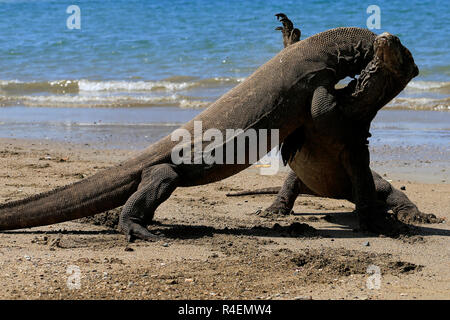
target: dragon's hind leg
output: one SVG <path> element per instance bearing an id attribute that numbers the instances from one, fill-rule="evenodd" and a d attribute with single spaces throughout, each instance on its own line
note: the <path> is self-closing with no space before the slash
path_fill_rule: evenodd
<path id="1" fill-rule="evenodd" d="M 307 187 L 296 175 L 294 171 L 290 171 L 282 187 L 278 193 L 276 198 L 274 202 L 269 207 L 264 210 L 263 214 L 264 216 L 280 214 L 285 215 L 291 214 L 295 201 L 299 194 L 304 194 L 317 195 Z"/>
<path id="2" fill-rule="evenodd" d="M 148 231 L 147 227 L 151 222 L 156 208 L 163 202 L 168 199 L 171 194 L 179 184 L 179 175 L 170 164 L 159 164 L 146 169 L 142 172 L 142 179 L 137 191 L 128 199 L 122 210 L 119 221 L 119 228 L 123 233 L 127 235 L 129 242 L 136 238 L 149 241 L 157 239 L 157 237 Z"/>

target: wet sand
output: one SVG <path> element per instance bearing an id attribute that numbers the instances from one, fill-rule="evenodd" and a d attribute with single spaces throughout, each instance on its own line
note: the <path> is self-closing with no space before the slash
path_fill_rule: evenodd
<path id="1" fill-rule="evenodd" d="M 417 226 L 407 235 L 395 239 L 370 235 L 353 231 L 356 225 L 352 204 L 346 201 L 311 197 L 298 197 L 294 209 L 295 215 L 265 218 L 255 214 L 259 209 L 267 207 L 273 199 L 272 195 L 228 198 L 225 194 L 231 191 L 281 185 L 286 172 L 282 171 L 274 176 L 260 176 L 257 169 L 251 168 L 225 180 L 205 186 L 178 189 L 156 212 L 155 223 L 150 228 L 161 236 L 161 240 L 151 243 L 139 241 L 128 245 L 124 236 L 109 228 L 75 221 L 50 226 L 0 233 L 0 281 L 3 286 L 0 295 L 2 299 L 264 299 L 450 299 L 450 224 L 450 189 L 448 173 L 450 166 L 444 160 L 435 166 L 422 160 L 395 159 L 375 160 L 374 167 L 397 187 L 405 186 L 405 193 L 424 211 L 446 219 L 443 223 Z M 18 199 L 79 180 L 136 154 L 134 150 L 110 149 L 101 146 L 39 140 L 0 139 L 0 203 Z M 76 266 L 80 272 L 80 289 L 70 289 L 67 283 L 71 278 L 67 271 L 68 266 Z M 380 288 L 368 289 L 367 282 L 376 284 L 366 270 L 371 264 L 381 269 Z"/>

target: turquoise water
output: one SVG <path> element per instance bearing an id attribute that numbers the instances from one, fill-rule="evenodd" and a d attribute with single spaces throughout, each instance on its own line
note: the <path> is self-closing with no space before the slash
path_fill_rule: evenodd
<path id="1" fill-rule="evenodd" d="M 333 27 L 344 26 L 366 27 L 366 9 L 373 1 L 240 1 L 145 1 L 127 0 L 49 1 L 40 0 L 36 1 L 0 1 L 0 80 L 42 81 L 72 79 L 111 80 L 129 80 L 133 79 L 158 80 L 178 76 L 189 76 L 201 78 L 228 77 L 246 77 L 257 67 L 281 50 L 280 34 L 273 29 L 278 25 L 273 13 L 284 12 L 301 28 L 303 38 Z M 450 81 L 450 64 L 449 26 L 450 1 L 402 1 L 375 1 L 381 10 L 381 29 L 373 31 L 380 33 L 386 31 L 397 34 L 413 54 L 421 71 L 421 80 Z M 76 3 L 81 9 L 81 30 L 70 30 L 65 26 L 68 15 L 65 8 Z"/>
<path id="2" fill-rule="evenodd" d="M 101 107 L 106 106 L 124 107 L 135 106 L 174 106 L 192 108 L 202 108 L 245 78 L 282 48 L 281 35 L 273 29 L 279 25 L 273 14 L 284 11 L 302 31 L 303 38 L 333 27 L 344 26 L 366 27 L 367 8 L 373 1 L 253 1 L 172 1 L 102 0 L 76 1 L 81 13 L 81 29 L 67 29 L 66 22 L 70 15 L 65 11 L 74 1 L 42 1 L 0 1 L 0 105 Z M 450 89 L 449 1 L 376 1 L 381 10 L 381 29 L 373 31 L 379 33 L 387 31 L 398 35 L 406 46 L 411 49 L 421 73 L 408 88 L 402 100 L 395 100 L 392 106 L 402 108 L 448 110 Z"/>
<path id="3" fill-rule="evenodd" d="M 449 1 L 322 1 L 175 1 L 102 0 L 70 1 L 41 1 L 0 1 L 0 136 L 11 137 L 100 140 L 128 133 L 138 145 L 151 142 L 192 117 L 246 77 L 282 49 L 281 34 L 273 29 L 279 25 L 273 14 L 285 12 L 302 31 L 302 39 L 327 29 L 342 26 L 366 27 L 367 7 L 373 3 L 381 8 L 381 29 L 372 31 L 379 33 L 386 31 L 398 35 L 404 45 L 410 49 L 420 70 L 420 75 L 411 82 L 405 90 L 384 109 L 397 116 L 395 126 L 385 127 L 383 119 L 376 118 L 373 129 L 386 139 L 397 138 L 399 143 L 410 141 L 410 145 L 439 138 L 440 145 L 449 145 L 450 133 L 447 113 L 450 109 L 450 46 Z M 70 15 L 65 10 L 72 4 L 78 5 L 81 12 L 81 29 L 68 30 L 66 22 Z M 436 125 L 423 128 L 420 123 L 424 116 L 410 117 L 407 110 L 424 110 L 435 113 Z"/>

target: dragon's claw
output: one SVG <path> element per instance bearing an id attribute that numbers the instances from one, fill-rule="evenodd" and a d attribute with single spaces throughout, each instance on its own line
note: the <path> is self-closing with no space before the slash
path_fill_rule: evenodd
<path id="1" fill-rule="evenodd" d="M 146 241 L 155 241 L 159 240 L 159 236 L 156 235 L 151 233 L 147 228 L 137 223 L 131 222 L 129 222 L 124 225 L 120 225 L 119 228 L 124 234 L 125 232 L 128 242 L 134 242 L 135 239 L 138 239 Z"/>
<path id="2" fill-rule="evenodd" d="M 284 13 L 278 13 L 274 15 L 276 16 L 278 20 L 280 20 L 284 18 L 288 18 L 287 17 Z"/>

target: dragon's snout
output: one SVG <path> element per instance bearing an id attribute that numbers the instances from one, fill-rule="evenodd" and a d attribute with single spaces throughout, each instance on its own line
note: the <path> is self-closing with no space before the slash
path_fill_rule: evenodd
<path id="1" fill-rule="evenodd" d="M 380 34 L 375 40 L 374 45 L 374 50 L 375 54 L 382 63 L 395 74 L 400 76 L 403 78 L 405 77 L 411 79 L 419 74 L 419 70 L 413 59 L 412 55 L 408 49 L 404 47 L 398 37 L 387 32 Z"/>

